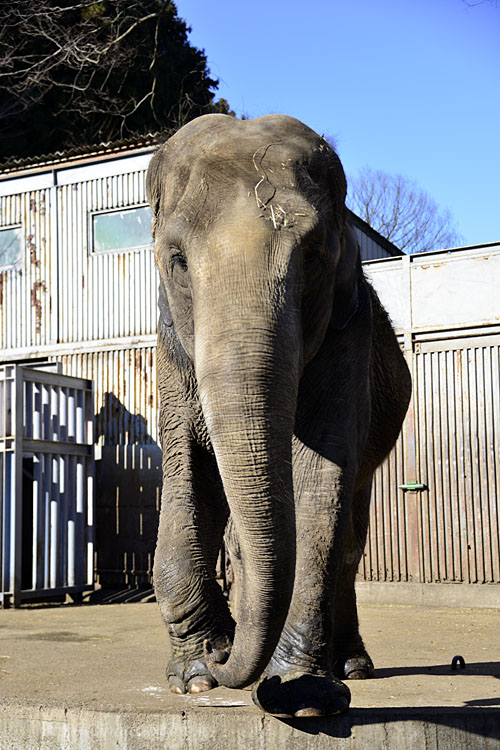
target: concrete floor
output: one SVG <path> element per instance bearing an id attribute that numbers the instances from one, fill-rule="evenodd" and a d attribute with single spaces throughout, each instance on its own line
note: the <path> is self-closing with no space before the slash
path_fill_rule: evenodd
<path id="1" fill-rule="evenodd" d="M 168 656 L 167 638 L 156 603 L 42 606 L 0 611 L 0 748 L 68 748 L 118 748 L 125 750 L 168 748 L 206 749 L 257 748 L 383 748 L 500 748 L 500 610 L 363 605 L 360 609 L 362 633 L 377 670 L 375 680 L 349 682 L 352 695 L 351 711 L 340 717 L 283 721 L 265 715 L 253 706 L 249 692 L 220 688 L 198 696 L 174 696 L 167 690 L 164 671 Z M 452 671 L 450 667 L 454 655 L 465 658 L 466 670 Z"/>

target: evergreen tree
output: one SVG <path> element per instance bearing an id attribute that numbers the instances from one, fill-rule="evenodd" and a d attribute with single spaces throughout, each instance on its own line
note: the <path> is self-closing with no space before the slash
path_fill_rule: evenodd
<path id="1" fill-rule="evenodd" d="M 104 0 L 100 2 L 69 0 L 10 0 L 0 6 L 0 157 L 41 155 L 68 148 L 102 143 L 177 128 L 193 117 L 211 111 L 228 112 L 225 100 L 213 101 L 218 82 L 210 77 L 205 54 L 191 45 L 187 36 L 190 29 L 178 15 L 175 4 L 167 0 Z"/>

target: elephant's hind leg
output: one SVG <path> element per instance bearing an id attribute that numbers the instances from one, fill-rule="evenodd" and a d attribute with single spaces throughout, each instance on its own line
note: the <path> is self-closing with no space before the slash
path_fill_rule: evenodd
<path id="1" fill-rule="evenodd" d="M 365 545 L 369 518 L 369 506 L 371 491 L 371 482 L 354 494 L 350 528 L 346 548 L 343 567 L 338 582 L 335 607 L 333 649 L 333 673 L 341 679 L 365 679 L 373 676 L 374 672 L 373 662 L 367 652 L 360 634 L 355 591 L 355 578 Z"/>

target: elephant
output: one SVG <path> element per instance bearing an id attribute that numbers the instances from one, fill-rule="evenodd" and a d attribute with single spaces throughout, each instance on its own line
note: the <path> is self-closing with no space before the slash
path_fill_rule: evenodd
<path id="1" fill-rule="evenodd" d="M 339 157 L 326 140 L 295 118 L 277 114 L 246 120 L 212 113 L 190 121 L 165 142 L 152 157 L 147 174 L 147 194 L 153 216 L 154 253 L 159 275 L 159 321 L 157 359 L 163 480 L 161 509 L 153 575 L 156 597 L 170 637 L 171 658 L 166 671 L 172 693 L 198 693 L 220 685 L 235 688 L 251 687 L 254 702 L 263 710 L 278 717 L 303 717 L 336 714 L 347 710 L 351 696 L 344 679 L 371 677 L 374 668 L 359 632 L 354 582 L 367 534 L 372 476 L 397 440 L 410 399 L 412 380 L 386 311 L 363 274 L 358 243 L 345 206 L 346 180 Z M 226 528 L 226 542 L 232 559 L 237 591 L 232 612 L 215 574 L 216 562 Z"/>

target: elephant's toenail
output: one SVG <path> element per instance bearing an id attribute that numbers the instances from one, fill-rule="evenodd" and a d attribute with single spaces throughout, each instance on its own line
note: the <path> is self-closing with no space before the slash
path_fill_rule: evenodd
<path id="1" fill-rule="evenodd" d="M 325 715 L 325 710 L 318 705 L 309 705 L 298 709 L 294 714 L 295 717 L 299 718 L 316 717 Z"/>
<path id="2" fill-rule="evenodd" d="M 208 679 L 198 679 L 194 681 L 189 685 L 189 692 L 194 694 L 195 693 L 199 693 L 204 692 L 210 690 L 214 686 L 212 681 Z"/>

